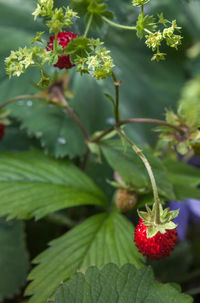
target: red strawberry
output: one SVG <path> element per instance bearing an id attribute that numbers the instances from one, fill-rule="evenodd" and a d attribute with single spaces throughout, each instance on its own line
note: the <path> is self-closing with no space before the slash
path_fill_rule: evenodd
<path id="1" fill-rule="evenodd" d="M 151 259 L 161 259 L 166 257 L 170 255 L 170 253 L 174 248 L 177 242 L 177 233 L 175 228 L 173 229 L 166 229 L 165 233 L 157 232 L 153 237 L 147 238 L 147 230 L 149 227 L 143 224 L 145 220 L 141 219 L 140 219 L 139 223 L 136 228 L 135 231 L 135 236 L 134 240 L 139 251 L 140 252 L 145 256 L 146 256 Z"/>
<path id="2" fill-rule="evenodd" d="M 0 124 L 0 141 L 2 139 L 4 135 L 5 125 L 1 123 Z"/>
<path id="3" fill-rule="evenodd" d="M 59 32 L 57 37 L 58 43 L 58 44 L 62 46 L 63 48 L 67 46 L 70 41 L 79 36 L 70 31 L 66 32 L 67 31 L 61 31 L 63 32 Z M 65 68 L 68 69 L 74 66 L 75 65 L 71 63 L 69 55 L 65 55 L 61 56 L 58 56 L 58 61 L 54 66 L 59 68 L 61 69 Z M 47 51 L 49 51 L 53 50 L 53 44 L 55 39 L 55 35 L 50 36 L 50 40 L 47 45 Z M 64 49 L 63 52 L 64 53 L 65 53 Z"/>

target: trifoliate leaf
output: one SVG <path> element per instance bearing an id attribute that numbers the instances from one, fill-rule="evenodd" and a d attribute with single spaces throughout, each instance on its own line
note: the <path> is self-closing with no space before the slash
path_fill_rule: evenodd
<path id="1" fill-rule="evenodd" d="M 23 152 L 14 154 L 4 153 L 0 153 L 0 197 L 0 216 L 6 215 L 10 218 L 16 217 L 23 218 L 29 218 L 33 217 L 40 218 L 57 210 L 69 207 L 81 205 L 94 205 L 105 206 L 109 204 L 106 198 L 99 188 L 94 184 L 92 180 L 69 161 L 65 160 L 56 160 L 50 157 L 46 156 L 42 153 L 37 151 L 32 151 L 30 152 Z"/>
<path id="2" fill-rule="evenodd" d="M 24 235 L 23 226 L 22 222 L 18 221 L 13 221 L 7 222 L 1 218 L 0 221 L 0 274 L 0 301 L 6 298 L 10 298 L 17 294 L 22 286 L 25 284 L 27 273 L 29 268 L 28 255 L 25 246 L 25 242 Z"/>
<path id="3" fill-rule="evenodd" d="M 90 267 L 85 274 L 81 273 L 77 273 L 66 283 L 59 288 L 56 294 L 55 303 L 97 303 L 101 302 L 112 303 L 153 303 L 157 302 L 162 303 L 167 303 L 171 302 L 176 303 L 192 303 L 193 299 L 189 295 L 181 294 L 179 289 L 176 288 L 169 284 L 162 284 L 156 281 L 151 268 L 147 267 L 140 269 L 136 269 L 132 264 L 127 264 L 120 268 L 113 264 L 108 264 L 101 270 L 95 267 Z"/>
<path id="4" fill-rule="evenodd" d="M 52 296 L 53 296 L 61 281 L 66 281 L 77 271 L 85 271 L 89 266 L 94 265 L 100 268 L 108 263 L 113 262 L 120 266 L 126 263 L 132 263 L 138 268 L 142 267 L 143 256 L 137 251 L 133 241 L 133 227 L 129 221 L 122 215 L 117 212 L 115 212 L 108 214 L 106 213 L 93 216 L 71 230 L 64 235 L 50 243 L 50 247 L 35 259 L 34 262 L 40 264 L 31 271 L 29 278 L 34 281 L 30 283 L 25 293 L 29 295 L 33 294 L 33 296 L 28 303 L 42 303 Z M 82 297 L 82 293 L 80 295 L 79 301 Z"/>

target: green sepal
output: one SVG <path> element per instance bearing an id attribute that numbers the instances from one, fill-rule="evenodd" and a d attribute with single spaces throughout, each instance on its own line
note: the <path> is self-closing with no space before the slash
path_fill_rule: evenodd
<path id="1" fill-rule="evenodd" d="M 173 222 L 171 220 L 170 222 L 165 224 L 164 227 L 166 229 L 175 229 L 177 226 L 178 225 Z"/>
<path id="2" fill-rule="evenodd" d="M 174 219 L 178 216 L 180 209 L 179 209 L 172 211 L 168 212 L 166 216 L 168 219 L 169 221 L 170 219 L 170 221 Z"/>
<path id="3" fill-rule="evenodd" d="M 142 14 L 140 14 L 137 21 L 136 26 L 137 36 L 141 39 L 143 38 L 146 33 L 145 30 L 146 29 L 150 31 L 154 31 L 155 30 L 157 26 L 155 22 L 155 18 L 152 16 L 146 15 L 144 18 Z"/>
<path id="4" fill-rule="evenodd" d="M 148 226 L 147 231 L 147 238 L 151 238 L 155 236 L 159 231 L 160 230 L 156 227 L 152 226 Z"/>
<path id="5" fill-rule="evenodd" d="M 164 234 L 167 230 L 171 229 L 175 229 L 178 225 L 171 221 L 172 220 L 179 214 L 179 210 L 169 211 L 169 208 L 167 208 L 163 209 L 161 202 L 159 205 L 160 213 L 160 223 L 156 223 L 156 206 L 155 202 L 151 210 L 146 204 L 146 212 L 142 211 L 138 211 L 138 214 L 140 218 L 144 220 L 143 225 L 147 226 L 147 238 L 150 238 L 154 236 L 159 232 L 163 233 Z"/>
<path id="6" fill-rule="evenodd" d="M 148 212 L 140 211 L 138 209 L 138 216 L 142 219 L 147 222 L 149 222 L 151 218 L 150 214 Z"/>
<path id="7" fill-rule="evenodd" d="M 72 61 L 73 62 L 78 56 L 84 58 L 88 57 L 88 53 L 89 55 L 91 52 L 91 46 L 90 41 L 88 38 L 82 37 L 77 37 L 69 42 L 67 46 L 64 49 L 69 56 L 70 54 L 70 58 Z"/>
<path id="8" fill-rule="evenodd" d="M 97 157 L 99 163 L 102 163 L 101 154 L 100 147 L 98 146 L 99 145 L 93 142 L 88 142 L 88 148 L 90 149 L 91 153 L 95 154 Z"/>
<path id="9" fill-rule="evenodd" d="M 4 124 L 5 125 L 10 125 L 11 123 L 8 117 L 10 113 L 10 110 L 7 110 L 3 109 L 1 110 L 0 111 L 0 123 Z"/>

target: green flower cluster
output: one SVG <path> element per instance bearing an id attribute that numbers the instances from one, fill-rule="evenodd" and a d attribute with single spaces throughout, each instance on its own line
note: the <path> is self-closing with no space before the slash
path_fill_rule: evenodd
<path id="1" fill-rule="evenodd" d="M 171 23 L 171 27 L 164 28 L 162 32 L 159 30 L 153 33 L 150 33 L 144 37 L 146 37 L 146 45 L 154 51 L 156 51 L 157 52 L 153 55 L 152 60 L 161 61 L 159 60 L 164 60 L 166 55 L 165 53 L 161 53 L 160 50 L 161 43 L 164 39 L 169 47 L 175 48 L 177 50 L 179 45 L 181 45 L 182 36 L 180 35 L 175 34 L 175 30 L 179 30 L 182 28 L 177 26 L 176 21 L 177 20 L 172 20 L 174 21 L 170 22 L 162 17 L 164 16 L 161 14 L 160 16 L 159 23 L 162 23 L 163 25 L 167 23 Z"/>
<path id="2" fill-rule="evenodd" d="M 151 0 L 133 0 L 132 2 L 133 6 L 142 6 L 150 1 Z"/>
<path id="3" fill-rule="evenodd" d="M 36 20 L 38 16 L 45 17 L 49 19 L 46 23 L 46 24 L 49 28 L 49 33 L 54 32 L 56 33 L 62 31 L 62 28 L 70 26 L 75 18 L 78 18 L 77 13 L 68 7 L 66 7 L 64 11 L 63 8 L 57 8 L 53 9 L 54 5 L 54 0 L 38 0 L 37 8 L 35 10 L 32 14 L 33 15 L 35 20 Z"/>
<path id="4" fill-rule="evenodd" d="M 11 52 L 10 56 L 5 59 L 6 66 L 6 70 L 10 77 L 15 76 L 19 77 L 28 67 L 38 66 L 40 67 L 47 62 L 51 64 L 53 64 L 56 59 L 57 61 L 57 56 L 53 53 L 52 52 L 48 52 L 45 48 L 43 48 L 36 46 L 34 46 L 29 48 L 25 47 L 24 48 L 20 48 L 16 51 L 11 51 Z"/>
<path id="5" fill-rule="evenodd" d="M 182 91 L 182 95 L 180 99 L 177 114 L 170 110 L 166 111 L 166 121 L 171 124 L 180 129 L 180 131 L 172 128 L 166 127 L 162 127 L 156 128 L 161 131 L 160 138 L 160 144 L 164 145 L 168 144 L 172 147 L 176 146 L 176 150 L 183 155 L 187 154 L 192 148 L 194 152 L 199 154 L 200 146 L 200 118 L 199 120 L 200 112 L 200 91 L 199 84 L 200 78 L 199 76 L 194 79 L 188 82 Z"/>
<path id="6" fill-rule="evenodd" d="M 82 73 L 85 72 L 89 73 L 98 80 L 103 79 L 109 76 L 112 72 L 112 68 L 114 67 L 113 60 L 110 55 L 110 51 L 105 48 L 98 48 L 94 53 L 93 55 L 89 55 L 87 58 L 83 58 L 79 57 L 75 60 L 75 64 L 77 65 L 78 71 Z"/>
<path id="7" fill-rule="evenodd" d="M 86 73 L 90 74 L 98 80 L 103 79 L 111 75 L 112 69 L 114 66 L 112 57 L 109 55 L 110 51 L 103 47 L 102 48 L 103 43 L 99 39 L 95 39 L 83 37 L 78 37 L 70 42 L 66 48 L 65 47 L 66 52 L 70 55 L 70 58 L 77 68 L 77 71 L 81 73 Z"/>

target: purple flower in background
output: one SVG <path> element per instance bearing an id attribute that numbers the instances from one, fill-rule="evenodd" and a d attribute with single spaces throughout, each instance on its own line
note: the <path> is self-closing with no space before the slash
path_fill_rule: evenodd
<path id="1" fill-rule="evenodd" d="M 200 226 L 200 200 L 190 198 L 188 199 L 184 199 L 184 202 L 175 201 L 171 201 L 169 202 L 169 206 L 171 210 L 175 210 L 180 208 L 180 210 L 179 214 L 174 220 L 175 223 L 178 224 L 177 230 L 179 242 L 185 240 L 187 232 L 188 225 L 190 221 L 192 221 L 196 223 Z M 194 156 L 189 159 L 188 164 L 197 168 L 200 168 L 200 157 L 198 156 Z"/>
<path id="2" fill-rule="evenodd" d="M 179 242 L 185 240 L 187 231 L 188 223 L 189 225 L 189 220 L 193 220 L 200 224 L 200 200 L 192 199 L 184 199 L 185 203 L 183 202 L 178 202 L 170 201 L 169 204 L 170 209 L 173 210 L 180 208 L 180 211 L 178 217 L 175 218 L 174 221 L 177 225 L 178 224 L 177 230 Z"/>

